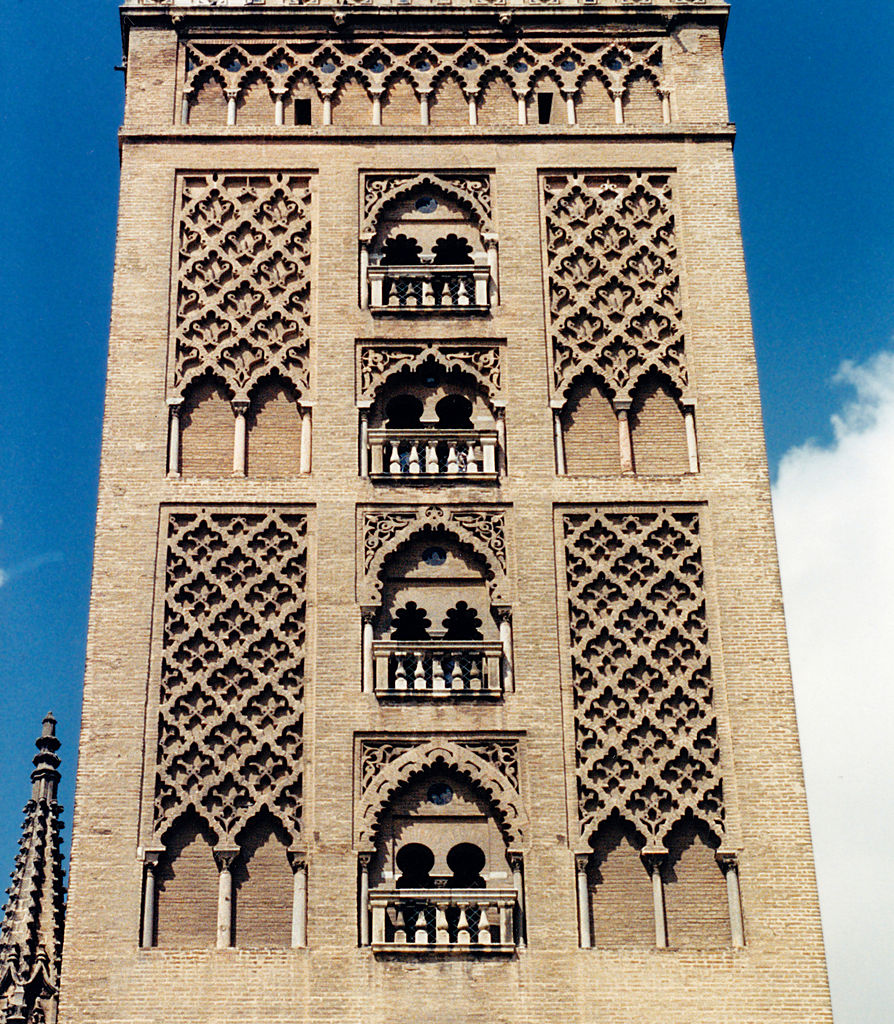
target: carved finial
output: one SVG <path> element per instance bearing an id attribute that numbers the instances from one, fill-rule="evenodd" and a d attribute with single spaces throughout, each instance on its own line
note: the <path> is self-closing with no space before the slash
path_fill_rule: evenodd
<path id="1" fill-rule="evenodd" d="M 31 774 L 33 800 L 44 800 L 55 804 L 60 776 L 58 769 L 61 760 L 56 753 L 60 746 L 60 742 L 56 736 L 56 719 L 50 711 L 43 720 L 41 734 L 36 741 L 37 753 L 32 761 L 35 767 Z"/>

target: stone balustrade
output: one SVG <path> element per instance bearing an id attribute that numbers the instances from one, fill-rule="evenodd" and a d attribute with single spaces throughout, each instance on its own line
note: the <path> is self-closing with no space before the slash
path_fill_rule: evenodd
<path id="1" fill-rule="evenodd" d="M 497 477 L 497 430 L 461 430 L 451 431 L 433 428 L 421 428 L 416 430 L 373 429 L 368 432 L 369 462 L 371 476 L 386 478 L 400 478 L 406 483 L 408 477 L 430 482 L 433 477 L 475 477 L 480 483 Z"/>
<path id="2" fill-rule="evenodd" d="M 371 945 L 373 950 L 419 952 L 422 947 L 440 952 L 473 949 L 477 952 L 506 953 L 516 950 L 516 918 L 517 896 L 514 890 L 482 889 L 458 889 L 444 890 L 422 889 L 372 889 L 369 895 L 369 910 L 371 918 Z"/>
<path id="3" fill-rule="evenodd" d="M 447 265 L 369 266 L 367 273 L 369 292 L 369 308 L 374 311 L 398 311 L 443 312 L 447 311 L 476 312 L 488 310 L 490 305 L 489 290 L 490 266 L 485 262 L 453 266 Z"/>
<path id="4" fill-rule="evenodd" d="M 503 691 L 502 663 L 503 645 L 499 642 L 467 641 L 381 641 L 373 641 L 374 677 L 374 692 L 381 696 L 398 696 L 435 698 L 463 696 L 467 697 L 500 696 Z"/>

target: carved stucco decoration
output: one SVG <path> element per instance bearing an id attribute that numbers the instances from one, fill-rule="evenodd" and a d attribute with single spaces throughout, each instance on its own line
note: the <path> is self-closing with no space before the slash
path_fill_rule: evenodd
<path id="1" fill-rule="evenodd" d="M 682 399 L 686 396 L 689 382 L 684 357 L 684 339 L 671 186 L 669 175 L 649 173 L 581 173 L 547 174 L 543 179 L 546 281 L 552 360 L 552 387 L 554 398 L 563 401 L 573 380 L 587 368 L 606 384 L 616 401 L 629 401 L 641 377 L 654 370 L 668 379 Z"/>
<path id="2" fill-rule="evenodd" d="M 569 608 L 576 745 L 577 793 L 581 838 L 586 844 L 608 817 L 615 813 L 635 827 L 651 849 L 660 849 L 674 824 L 690 813 L 705 823 L 720 841 L 724 830 L 722 784 L 708 640 L 698 511 L 653 507 L 622 512 L 598 507 L 563 514 Z"/>
<path id="3" fill-rule="evenodd" d="M 429 172 L 411 174 L 364 174 L 363 214 L 360 231 L 362 237 L 371 237 L 375 232 L 378 219 L 385 207 L 418 189 L 437 190 L 451 197 L 463 207 L 471 211 L 478 226 L 483 233 L 492 232 L 491 182 L 488 174 L 467 174 L 459 175 Z"/>
<path id="4" fill-rule="evenodd" d="M 363 562 L 363 576 L 360 588 L 360 603 L 364 605 L 378 604 L 381 598 L 382 582 L 380 575 L 388 558 L 404 544 L 412 541 L 426 530 L 451 535 L 472 550 L 484 563 L 486 581 L 491 600 L 495 604 L 507 604 L 509 589 L 506 574 L 506 543 L 505 514 L 503 510 L 462 507 L 416 506 L 367 509 L 362 513 L 361 526 Z"/>
<path id="5" fill-rule="evenodd" d="M 464 737 L 460 738 L 454 737 L 453 741 L 470 750 L 489 763 L 507 778 L 514 788 L 519 789 L 519 740 L 514 737 Z M 363 739 L 360 745 L 360 791 L 366 790 L 377 773 L 389 764 L 419 744 L 419 739 L 399 737 L 390 737 L 383 739 Z"/>
<path id="6" fill-rule="evenodd" d="M 361 81 L 370 98 L 383 95 L 397 78 L 408 81 L 418 96 L 431 95 L 447 75 L 456 81 L 469 99 L 477 99 L 496 75 L 507 81 L 516 97 L 526 97 L 537 82 L 549 77 L 565 95 L 575 96 L 586 78 L 596 76 L 612 96 L 623 96 L 632 76 L 646 76 L 660 93 L 666 92 L 663 47 L 660 40 L 589 42 L 567 42 L 556 38 L 539 40 L 536 47 L 501 37 L 478 43 L 434 37 L 417 44 L 345 42 L 340 41 L 271 43 L 248 47 L 237 41 L 190 41 L 186 46 L 184 96 L 192 100 L 207 80 L 216 78 L 228 96 L 239 97 L 252 82 L 264 81 L 273 96 L 287 94 L 299 77 L 311 80 L 321 97 L 333 96 L 349 78 Z"/>
<path id="7" fill-rule="evenodd" d="M 274 372 L 291 382 L 301 396 L 308 391 L 311 303 L 311 195 L 308 177 L 285 173 L 271 174 L 184 174 L 176 232 L 173 394 L 181 396 L 192 381 L 207 374 L 225 381 L 234 400 L 245 400 L 258 380 Z"/>
<path id="8" fill-rule="evenodd" d="M 361 793 L 358 803 L 358 849 L 362 852 L 373 852 L 381 816 L 398 792 L 418 777 L 433 769 L 453 771 L 480 789 L 491 803 L 496 817 L 505 834 L 510 850 L 523 846 L 527 821 L 517 787 L 493 762 L 466 745 L 465 741 L 456 741 L 439 738 L 413 745 L 379 767 Z"/>
<path id="9" fill-rule="evenodd" d="M 358 347 L 358 366 L 357 377 L 359 385 L 358 401 L 366 405 L 374 403 L 377 390 L 390 378 L 400 373 L 416 371 L 431 360 L 449 371 L 458 370 L 471 375 L 492 402 L 501 398 L 502 375 L 500 346 L 491 344 L 420 343 L 367 343 Z"/>
<path id="10" fill-rule="evenodd" d="M 154 812 L 154 829 L 158 838 L 190 807 L 208 822 L 220 840 L 231 841 L 258 810 L 265 807 L 280 821 L 294 841 L 300 832 L 302 808 L 304 663 L 307 555 L 305 514 L 273 508 L 234 512 L 209 509 L 172 510 L 168 517 L 164 579 L 164 612 Z"/>

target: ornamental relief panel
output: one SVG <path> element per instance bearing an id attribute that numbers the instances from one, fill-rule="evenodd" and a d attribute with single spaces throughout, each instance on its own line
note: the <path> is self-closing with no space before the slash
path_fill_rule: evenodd
<path id="1" fill-rule="evenodd" d="M 153 825 L 158 838 L 185 810 L 192 808 L 211 826 L 220 841 L 233 840 L 258 809 L 268 808 L 295 841 L 301 829 L 303 776 L 303 722 L 307 556 L 307 516 L 303 512 L 280 508 L 222 511 L 200 508 L 172 509 L 166 522 L 161 670 Z"/>
<path id="2" fill-rule="evenodd" d="M 689 381 L 684 356 L 684 334 L 671 181 L 668 174 L 640 173 L 580 173 L 546 174 L 542 180 L 546 285 L 552 370 L 551 386 L 555 400 L 564 400 L 571 382 L 585 369 L 592 370 L 618 402 L 629 402 L 639 380 L 653 370 L 666 377 L 681 397 L 687 396 Z"/>
<path id="3" fill-rule="evenodd" d="M 482 232 L 493 231 L 490 175 L 486 174 L 471 174 L 455 175 L 433 172 L 417 173 L 366 174 L 363 178 L 363 207 L 360 229 L 361 237 L 370 237 L 375 232 L 378 219 L 384 208 L 417 189 L 431 189 L 449 196 L 470 210 Z"/>
<path id="4" fill-rule="evenodd" d="M 623 97 L 632 79 L 646 78 L 659 94 L 667 94 L 662 42 L 658 40 L 567 41 L 559 39 L 541 40 L 531 44 L 501 37 L 475 43 L 434 37 L 429 41 L 415 43 L 343 41 L 335 40 L 243 43 L 239 41 L 191 40 L 185 44 L 183 98 L 191 102 L 210 79 L 216 81 L 226 96 L 239 101 L 252 84 L 262 82 L 273 98 L 287 95 L 299 80 L 311 82 L 321 98 L 333 97 L 347 81 L 358 81 L 370 100 L 382 97 L 397 80 L 409 83 L 416 96 L 431 96 L 448 77 L 457 83 L 467 99 L 478 101 L 495 76 L 505 80 L 515 97 L 525 98 L 536 84 L 547 79 L 565 95 L 575 96 L 589 79 L 597 78 L 610 97 Z"/>
<path id="5" fill-rule="evenodd" d="M 673 825 L 689 813 L 706 824 L 720 841 L 724 833 L 723 795 L 708 639 L 699 514 L 694 510 L 652 507 L 624 511 L 597 507 L 565 512 L 562 517 L 569 610 L 576 749 L 577 799 L 581 838 L 586 844 L 604 820 L 616 813 L 635 827 L 650 849 L 660 849 Z"/>
<path id="6" fill-rule="evenodd" d="M 485 577 L 492 603 L 503 604 L 508 602 L 506 534 L 506 514 L 504 509 L 461 506 L 396 506 L 360 510 L 359 515 L 359 550 L 362 554 L 359 600 L 362 605 L 375 605 L 381 600 L 382 584 L 380 574 L 386 560 L 400 547 L 426 530 L 452 535 L 461 543 L 467 545 L 485 564 Z"/>
<path id="7" fill-rule="evenodd" d="M 454 771 L 482 791 L 491 803 L 512 852 L 524 845 L 527 821 L 518 787 L 518 737 L 433 737 L 406 739 L 399 737 L 360 741 L 358 755 L 359 770 L 356 833 L 357 846 L 362 851 L 374 851 L 379 821 L 394 797 L 417 777 L 429 770 Z"/>
<path id="8" fill-rule="evenodd" d="M 501 346 L 488 342 L 363 342 L 358 346 L 356 375 L 358 392 L 357 402 L 367 406 L 375 401 L 376 391 L 389 378 L 402 372 L 410 373 L 421 368 L 429 359 L 449 371 L 456 370 L 469 374 L 480 386 L 491 402 L 502 398 Z"/>
<path id="9" fill-rule="evenodd" d="M 181 176 L 175 241 L 173 333 L 174 343 L 172 394 L 182 397 L 190 383 L 207 374 L 224 381 L 234 400 L 246 400 L 258 380 L 274 372 L 293 384 L 300 396 L 306 395 L 310 384 L 312 196 L 309 177 L 286 172 L 265 174 L 204 173 Z"/>

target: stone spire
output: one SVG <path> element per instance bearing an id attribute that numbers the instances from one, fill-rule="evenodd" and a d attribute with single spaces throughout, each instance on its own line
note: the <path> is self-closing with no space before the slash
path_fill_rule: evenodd
<path id="1" fill-rule="evenodd" d="M 61 744 L 55 734 L 56 721 L 51 713 L 43 721 L 42 733 L 36 742 L 38 752 L 34 758 L 31 798 L 25 807 L 22 834 L 0 932 L 0 1021 L 4 1024 L 53 1024 L 56 1016 L 64 921 L 64 895 L 59 816 L 62 810 L 57 801 L 60 760 L 56 752 Z"/>

